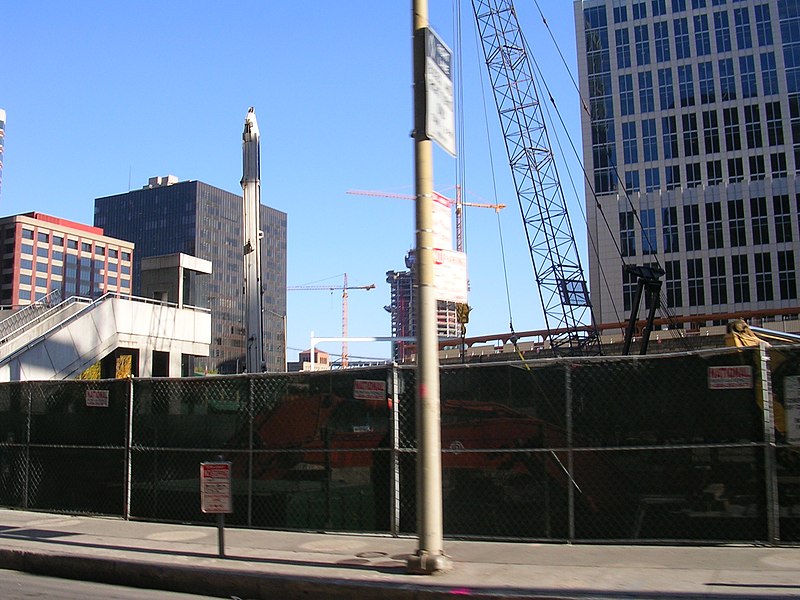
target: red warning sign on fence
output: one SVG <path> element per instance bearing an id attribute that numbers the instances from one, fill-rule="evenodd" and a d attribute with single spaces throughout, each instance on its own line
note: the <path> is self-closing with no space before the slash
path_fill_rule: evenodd
<path id="1" fill-rule="evenodd" d="M 231 474 L 231 462 L 204 462 L 200 464 L 201 509 L 203 513 L 232 513 Z"/>

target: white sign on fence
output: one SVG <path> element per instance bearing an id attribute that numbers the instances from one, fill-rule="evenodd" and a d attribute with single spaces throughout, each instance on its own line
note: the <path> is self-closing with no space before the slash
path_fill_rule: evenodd
<path id="1" fill-rule="evenodd" d="M 109 390 L 95 390 L 87 389 L 85 393 L 85 401 L 87 407 L 100 407 L 107 408 L 109 405 Z"/>
<path id="2" fill-rule="evenodd" d="M 231 474 L 231 462 L 204 462 L 200 464 L 201 507 L 202 513 L 232 513 Z"/>
<path id="3" fill-rule="evenodd" d="M 715 367 L 708 367 L 708 385 L 709 389 L 753 389 L 753 371 L 751 366 L 717 366 Z"/>

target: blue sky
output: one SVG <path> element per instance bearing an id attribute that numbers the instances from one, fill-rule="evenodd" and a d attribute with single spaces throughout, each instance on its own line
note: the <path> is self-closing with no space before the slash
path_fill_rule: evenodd
<path id="1" fill-rule="evenodd" d="M 414 205 L 411 201 L 347 195 L 349 188 L 413 194 L 411 1 L 311 0 L 306 2 L 189 0 L 121 2 L 80 0 L 7 2 L 2 13 L 4 69 L 0 83 L 0 106 L 8 111 L 0 214 L 36 211 L 91 224 L 94 198 L 142 187 L 151 176 L 173 174 L 241 194 L 241 133 L 248 106 L 255 107 L 262 135 L 262 202 L 288 214 L 288 285 L 340 285 L 345 272 L 351 285 L 376 284 L 376 289 L 349 293 L 349 335 L 354 336 L 390 336 L 386 271 L 404 269 L 403 257 L 414 245 Z M 499 230 L 503 238 L 515 331 L 543 328 L 543 317 L 493 99 L 480 54 L 470 2 L 461 0 L 465 182 L 467 201 L 508 204 L 498 217 L 491 209 L 468 209 L 465 219 L 472 313 L 468 336 L 508 332 L 509 316 Z M 532 0 L 519 0 L 517 8 L 523 30 L 566 121 L 575 144 L 580 149 L 579 99 Z M 341 292 L 289 291 L 288 296 L 288 333 L 289 359 L 308 346 L 311 332 L 319 336 L 341 336 Z M 574 75 L 577 71 L 572 1 L 537 0 Z M 429 0 L 430 25 L 454 49 L 456 0 Z M 583 181 L 572 166 L 578 199 L 563 167 L 560 172 L 587 274 L 582 205 Z M 434 152 L 435 187 L 444 194 L 454 195 L 456 161 L 438 148 Z M 389 344 L 350 343 L 351 356 L 387 357 Z M 330 344 L 322 348 L 335 354 L 340 347 Z"/>

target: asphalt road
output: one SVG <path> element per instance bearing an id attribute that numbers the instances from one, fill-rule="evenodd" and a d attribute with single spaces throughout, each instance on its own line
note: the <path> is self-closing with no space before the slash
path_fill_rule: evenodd
<path id="1" fill-rule="evenodd" d="M 134 588 L 90 582 L 55 578 L 7 570 L 0 570 L 0 599 L 5 600 L 194 600 L 212 600 L 212 597 L 147 589 Z"/>

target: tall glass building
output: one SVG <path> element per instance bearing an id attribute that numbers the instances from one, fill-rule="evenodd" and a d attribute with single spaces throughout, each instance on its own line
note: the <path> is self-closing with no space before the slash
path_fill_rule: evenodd
<path id="1" fill-rule="evenodd" d="M 622 263 L 662 267 L 662 301 L 678 316 L 709 315 L 708 325 L 721 323 L 737 312 L 768 320 L 796 315 L 798 306 L 797 261 L 800 256 L 800 184 L 796 175 L 800 164 L 800 4 L 795 0 L 578 0 L 574 2 L 581 93 L 589 110 L 582 113 L 583 154 L 588 177 L 586 206 L 591 239 L 589 263 L 592 299 L 598 321 L 611 324 L 628 318 L 636 290 L 636 280 L 622 269 Z"/>
<path id="2" fill-rule="evenodd" d="M 212 344 L 207 366 L 208 373 L 235 373 L 244 370 L 245 342 L 243 311 L 243 220 L 242 197 L 198 181 L 178 182 L 175 177 L 153 177 L 145 188 L 95 200 L 94 224 L 109 235 L 134 242 L 136 247 L 133 265 L 133 294 L 141 294 L 140 259 L 180 252 L 211 261 L 212 271 L 207 284 L 208 288 L 201 293 L 212 313 Z M 262 266 L 265 362 L 267 371 L 277 372 L 285 369 L 285 333 L 283 325 L 286 312 L 286 240 L 287 214 L 262 205 L 260 217 L 264 237 L 262 241 Z"/>

